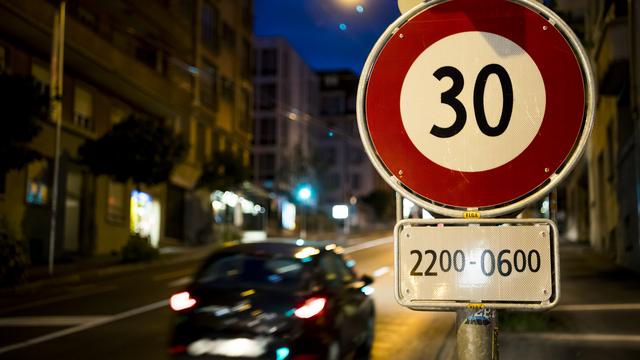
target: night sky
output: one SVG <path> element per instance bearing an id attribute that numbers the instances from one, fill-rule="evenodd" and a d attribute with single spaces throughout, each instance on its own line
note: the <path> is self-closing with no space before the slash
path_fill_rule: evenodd
<path id="1" fill-rule="evenodd" d="M 374 43 L 383 32 L 400 14 L 396 0 L 255 0 L 255 33 L 259 36 L 284 36 L 313 70 L 340 69 L 351 69 L 359 74 Z"/>

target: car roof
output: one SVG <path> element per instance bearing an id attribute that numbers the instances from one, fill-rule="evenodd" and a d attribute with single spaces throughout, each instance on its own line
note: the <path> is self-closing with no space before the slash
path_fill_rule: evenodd
<path id="1" fill-rule="evenodd" d="M 225 253 L 229 254 L 234 253 L 260 253 L 266 255 L 279 255 L 287 257 L 293 257 L 303 249 L 310 247 L 316 249 L 321 253 L 330 251 L 333 252 L 338 246 L 331 246 L 332 242 L 327 242 L 303 240 L 303 241 L 292 239 L 269 239 L 264 241 L 237 243 L 230 246 L 227 246 L 215 252 L 215 254 Z"/>

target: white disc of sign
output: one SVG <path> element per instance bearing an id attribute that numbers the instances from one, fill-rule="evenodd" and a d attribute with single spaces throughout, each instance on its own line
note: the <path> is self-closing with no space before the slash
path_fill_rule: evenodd
<path id="1" fill-rule="evenodd" d="M 369 157 L 380 174 L 399 193 L 426 209 L 447 216 L 459 217 L 468 211 L 478 211 L 483 217 L 509 214 L 541 198 L 569 173 L 583 152 L 593 123 L 595 91 L 593 77 L 586 54 L 573 32 L 557 15 L 536 2 L 524 0 L 439 0 L 424 3 L 409 10 L 391 25 L 378 41 L 370 54 L 362 74 L 358 95 L 358 122 L 361 136 Z"/>

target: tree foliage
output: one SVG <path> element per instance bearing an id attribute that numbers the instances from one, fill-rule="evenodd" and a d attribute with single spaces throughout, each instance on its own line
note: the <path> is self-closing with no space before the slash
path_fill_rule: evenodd
<path id="1" fill-rule="evenodd" d="M 111 130 L 96 141 L 88 140 L 79 150 L 83 162 L 88 165 L 94 174 L 111 176 L 115 181 L 124 182 L 131 180 L 136 184 L 153 185 L 167 181 L 173 168 L 184 159 L 188 147 L 185 140 L 163 124 L 158 120 L 143 118 L 132 115 L 114 126 Z"/>
<path id="2" fill-rule="evenodd" d="M 40 154 L 28 146 L 35 136 L 42 130 L 38 120 L 47 120 L 49 108 L 49 95 L 30 77 L 1 73 L 0 79 L 0 176 L 11 170 L 20 169 L 30 162 L 41 158 Z"/>
<path id="3" fill-rule="evenodd" d="M 217 190 L 239 186 L 243 182 L 249 179 L 250 175 L 249 169 L 245 166 L 243 160 L 239 155 L 235 155 L 228 150 L 223 152 L 215 152 L 212 156 L 212 160 L 203 165 L 203 171 L 199 180 L 199 187 L 205 188 L 211 190 Z"/>

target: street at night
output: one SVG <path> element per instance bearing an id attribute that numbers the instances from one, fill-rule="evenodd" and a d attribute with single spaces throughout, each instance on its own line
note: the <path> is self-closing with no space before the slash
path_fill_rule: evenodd
<path id="1" fill-rule="evenodd" d="M 30 294 L 3 299 L 0 317 L 0 359 L 47 359 L 68 357 L 89 359 L 159 359 L 168 357 L 168 351 L 171 311 L 168 306 L 168 297 L 181 290 L 201 262 L 196 260 L 162 267 L 157 267 L 110 276 L 88 283 L 74 283 L 54 288 L 46 287 L 35 290 Z M 455 316 L 450 313 L 416 313 L 398 306 L 393 297 L 393 250 L 391 237 L 359 241 L 346 249 L 357 263 L 357 271 L 375 276 L 373 296 L 377 312 L 375 344 L 373 350 L 373 359 L 435 359 L 452 327 Z"/>
<path id="2" fill-rule="evenodd" d="M 640 0 L 0 0 L 0 359 L 433 360 L 640 359 Z"/>

